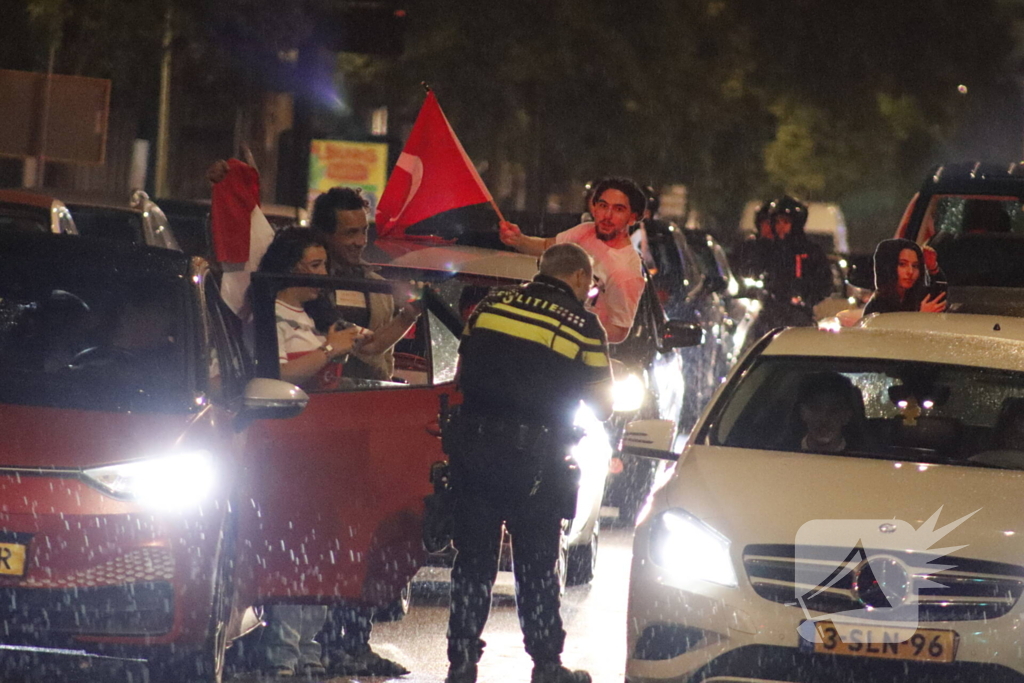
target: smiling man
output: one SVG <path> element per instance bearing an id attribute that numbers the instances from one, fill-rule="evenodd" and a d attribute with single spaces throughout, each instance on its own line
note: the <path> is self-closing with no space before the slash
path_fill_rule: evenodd
<path id="1" fill-rule="evenodd" d="M 539 256 L 550 246 L 567 242 L 578 244 L 594 258 L 594 275 L 598 291 L 593 303 L 593 309 L 606 331 L 609 343 L 622 342 L 630 331 L 644 286 L 641 261 L 629 238 L 629 229 L 644 214 L 646 199 L 642 189 L 631 180 L 623 178 L 609 178 L 598 183 L 594 190 L 592 208 L 595 221 L 583 223 L 552 238 L 528 237 L 514 223 L 502 222 L 500 235 L 503 242 L 520 252 Z"/>

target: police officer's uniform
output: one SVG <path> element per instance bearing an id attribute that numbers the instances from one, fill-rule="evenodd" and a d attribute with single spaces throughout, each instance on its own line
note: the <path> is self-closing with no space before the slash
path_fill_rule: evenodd
<path id="1" fill-rule="evenodd" d="M 459 418 L 454 425 L 458 443 L 449 449 L 456 502 L 453 541 L 457 553 L 452 573 L 449 655 L 453 667 L 478 660 L 484 643 L 480 638 L 490 607 L 492 586 L 497 574 L 502 521 L 512 536 L 518 611 L 526 649 L 537 665 L 559 664 L 565 636 L 559 612 L 559 582 L 556 569 L 560 548 L 561 520 L 574 515 L 575 486 L 566 486 L 566 458 L 573 439 L 573 420 L 581 400 L 594 385 L 610 380 L 606 335 L 596 316 L 584 309 L 567 283 L 539 274 L 524 287 L 497 290 L 481 301 L 465 328 L 460 347 L 461 360 L 459 382 L 465 398 Z"/>

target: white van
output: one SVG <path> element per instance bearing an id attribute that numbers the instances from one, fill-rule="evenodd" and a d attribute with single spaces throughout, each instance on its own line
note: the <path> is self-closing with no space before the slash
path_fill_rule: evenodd
<path id="1" fill-rule="evenodd" d="M 849 247 L 845 219 L 841 209 L 837 204 L 820 202 L 808 202 L 808 220 L 804 230 L 809 238 L 823 248 L 827 254 L 849 254 Z M 740 222 L 740 231 L 747 234 L 756 232 L 754 218 L 757 208 L 764 202 L 760 201 L 751 201 L 746 204 Z"/>

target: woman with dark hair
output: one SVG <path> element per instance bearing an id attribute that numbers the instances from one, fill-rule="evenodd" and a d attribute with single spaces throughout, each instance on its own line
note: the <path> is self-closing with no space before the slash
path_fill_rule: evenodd
<path id="1" fill-rule="evenodd" d="M 915 242 L 903 239 L 890 239 L 879 242 L 874 255 L 875 291 L 865 308 L 864 314 L 910 311 L 933 312 L 943 312 L 946 308 L 944 281 L 934 257 L 934 251 L 929 249 L 928 256 Z M 934 283 L 931 276 L 939 276 Z"/>

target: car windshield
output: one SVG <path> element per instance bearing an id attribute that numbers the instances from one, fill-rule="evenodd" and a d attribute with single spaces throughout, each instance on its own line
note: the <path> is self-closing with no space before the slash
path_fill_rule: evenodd
<path id="1" fill-rule="evenodd" d="M 189 385 L 186 361 L 186 291 L 180 281 L 151 276 L 136 278 L 88 267 L 48 273 L 38 261 L 8 263 L 0 274 L 0 403 L 111 411 L 174 411 L 187 409 Z"/>
<path id="2" fill-rule="evenodd" d="M 815 453 L 940 464 L 1024 469 L 1024 373 L 944 364 L 864 358 L 776 357 L 764 356 L 735 386 L 713 424 L 711 442 L 721 446 Z"/>
<path id="3" fill-rule="evenodd" d="M 141 214 L 135 211 L 104 207 L 81 205 L 69 205 L 80 235 L 100 238 L 129 243 L 139 244 L 144 243 L 142 219 Z"/>

